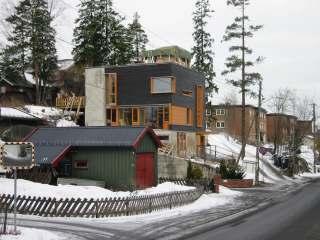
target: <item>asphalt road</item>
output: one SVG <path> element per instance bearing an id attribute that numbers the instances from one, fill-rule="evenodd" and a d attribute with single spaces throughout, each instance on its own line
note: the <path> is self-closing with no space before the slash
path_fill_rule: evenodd
<path id="1" fill-rule="evenodd" d="M 249 215 L 241 217 L 220 226 L 212 226 L 212 227 L 202 231 L 202 233 L 190 234 L 189 237 L 184 237 L 180 239 L 213 240 L 267 240 L 320 240 L 320 180 L 317 180 L 298 191 L 288 195 L 271 203 L 263 209 Z"/>
<path id="2" fill-rule="evenodd" d="M 278 188 L 266 188 L 246 190 L 244 194 L 238 199 L 234 205 L 222 206 L 186 215 L 173 217 L 156 221 L 147 222 L 142 221 L 111 223 L 101 220 L 88 220 L 49 218 L 43 218 L 32 216 L 19 216 L 18 222 L 19 226 L 39 228 L 52 231 L 71 240 L 91 240 L 118 239 L 125 240 L 146 239 L 150 240 L 157 239 L 165 240 L 176 239 L 181 239 L 248 240 L 284 240 L 288 239 L 293 240 L 297 239 L 301 240 L 320 239 L 320 179 L 309 184 L 285 186 L 285 185 Z M 260 203 L 265 207 L 254 210 L 254 206 Z"/>

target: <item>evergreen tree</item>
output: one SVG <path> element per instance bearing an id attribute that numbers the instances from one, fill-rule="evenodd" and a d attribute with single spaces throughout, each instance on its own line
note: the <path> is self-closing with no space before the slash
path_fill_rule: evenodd
<path id="1" fill-rule="evenodd" d="M 134 63 L 135 62 L 142 62 L 142 54 L 146 49 L 146 45 L 148 41 L 148 38 L 145 32 L 142 28 L 142 26 L 139 21 L 140 15 L 139 17 L 138 13 L 135 13 L 133 21 L 130 25 L 129 23 L 129 32 L 130 34 L 132 47 L 130 48 L 133 50 L 132 54 Z"/>
<path id="2" fill-rule="evenodd" d="M 207 21 L 211 16 L 212 10 L 210 9 L 210 5 L 209 0 L 197 0 L 195 5 L 196 9 L 193 13 L 193 19 L 194 29 L 193 36 L 195 45 L 192 49 L 192 54 L 194 58 L 194 62 L 192 68 L 199 72 L 203 74 L 206 80 L 206 102 L 208 103 L 209 96 L 212 96 L 213 91 L 218 92 L 218 87 L 213 81 L 214 77 L 216 76 L 213 65 L 213 52 L 212 47 L 214 40 L 211 36 L 209 32 L 205 29 L 208 23 Z"/>
<path id="3" fill-rule="evenodd" d="M 130 62 L 130 40 L 128 31 L 122 23 L 123 18 L 114 10 L 112 0 L 81 0 L 80 11 L 79 17 L 76 21 L 77 26 L 74 31 L 74 40 L 75 46 L 73 50 L 74 59 L 78 65 L 87 66 L 103 65 L 104 64 L 110 65 L 125 64 Z"/>
<path id="4" fill-rule="evenodd" d="M 48 83 L 57 67 L 57 60 L 55 44 L 55 31 L 51 24 L 53 20 L 48 10 L 48 4 L 46 0 L 31 0 L 31 36 L 30 40 L 31 56 L 31 65 L 34 73 L 34 77 L 36 84 L 36 100 L 37 104 L 42 103 L 46 100 L 47 83 Z"/>
<path id="5" fill-rule="evenodd" d="M 234 42 L 239 41 L 239 43 L 231 46 L 228 51 L 232 54 L 226 60 L 225 67 L 226 65 L 226 70 L 222 72 L 222 76 L 230 76 L 225 80 L 233 86 L 239 88 L 242 98 L 241 134 L 242 147 L 237 162 L 238 163 L 241 157 L 243 159 L 245 155 L 246 141 L 246 118 L 245 114 L 246 96 L 247 94 L 254 95 L 254 93 L 250 87 L 254 86 L 260 81 L 262 81 L 262 77 L 260 73 L 254 72 L 248 72 L 249 67 L 253 68 L 256 63 L 260 63 L 263 59 L 262 57 L 258 57 L 255 61 L 248 60 L 247 56 L 252 54 L 254 51 L 247 46 L 247 39 L 253 37 L 255 33 L 263 27 L 262 25 L 253 25 L 249 24 L 250 20 L 245 11 L 250 3 L 250 0 L 228 0 L 227 4 L 232 6 L 240 10 L 240 15 L 235 18 L 233 23 L 227 26 L 223 40 L 227 42 L 231 41 Z M 236 76 L 237 72 L 240 72 L 240 77 Z"/>
<path id="6" fill-rule="evenodd" d="M 15 13 L 7 18 L 6 22 L 11 25 L 12 31 L 7 40 L 8 40 L 9 44 L 4 48 L 1 54 L 1 66 L 3 77 L 9 80 L 25 81 L 24 73 L 27 68 L 29 64 L 30 58 L 30 51 L 29 47 L 30 37 L 30 24 L 31 20 L 30 11 L 30 2 L 27 0 L 23 0 L 25 1 L 21 1 L 19 5 L 15 7 Z"/>
<path id="7" fill-rule="evenodd" d="M 46 88 L 48 81 L 52 78 L 53 72 L 57 66 L 57 61 L 55 43 L 55 30 L 51 27 L 52 19 L 48 10 L 48 4 L 46 0 L 22 0 L 15 8 L 15 13 L 5 20 L 11 25 L 13 30 L 8 40 L 9 44 L 2 52 L 1 66 L 3 74 L 9 79 L 12 77 L 20 76 L 21 80 L 25 80 L 24 74 L 27 68 L 31 68 L 33 72 L 34 78 L 36 85 L 36 104 L 43 103 L 47 96 Z"/>

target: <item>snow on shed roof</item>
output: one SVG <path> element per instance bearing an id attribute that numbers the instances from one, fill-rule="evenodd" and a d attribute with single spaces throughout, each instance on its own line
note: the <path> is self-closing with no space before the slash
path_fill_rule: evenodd
<path id="1" fill-rule="evenodd" d="M 25 119 L 36 120 L 40 120 L 37 117 L 20 110 L 16 109 L 17 108 L 5 107 L 1 107 L 0 110 L 0 117 L 7 118 Z"/>

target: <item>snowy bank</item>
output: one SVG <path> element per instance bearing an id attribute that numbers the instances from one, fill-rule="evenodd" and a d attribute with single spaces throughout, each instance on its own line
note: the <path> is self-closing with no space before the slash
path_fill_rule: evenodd
<path id="1" fill-rule="evenodd" d="M 47 231 L 30 228 L 24 228 L 18 227 L 18 229 L 17 230 L 21 233 L 18 235 L 0 235 L 0 239 L 3 240 L 59 240 L 68 239 L 65 237 L 61 237 L 51 232 Z M 10 225 L 9 228 L 11 228 Z"/>
<path id="2" fill-rule="evenodd" d="M 216 147 L 218 153 L 217 155 L 219 158 L 219 153 L 222 158 L 226 155 L 237 157 L 239 152 L 241 151 L 241 144 L 230 136 L 226 134 L 210 134 L 208 137 L 209 144 Z M 271 155 L 264 156 L 260 154 L 260 171 L 259 180 L 264 182 L 271 183 L 278 183 L 282 182 L 291 181 L 291 179 L 283 175 L 280 169 L 279 169 L 273 165 L 273 160 L 271 160 Z M 246 155 L 243 161 L 240 161 L 240 165 L 243 167 L 246 172 L 245 179 L 255 179 L 256 150 L 255 146 L 248 144 L 246 146 Z"/>
<path id="3" fill-rule="evenodd" d="M 89 199 L 93 198 L 94 199 L 107 198 L 136 196 L 147 195 L 152 195 L 162 193 L 177 191 L 185 191 L 194 189 L 195 187 L 183 186 L 168 182 L 160 184 L 156 187 L 149 188 L 132 192 L 114 192 L 110 190 L 104 188 L 92 186 L 85 186 L 63 185 L 54 186 L 50 185 L 37 183 L 25 180 L 18 179 L 18 184 L 17 191 L 18 195 L 32 196 L 43 197 L 48 197 L 60 199 L 61 198 L 79 198 L 83 199 L 85 198 Z M 0 193 L 7 194 L 13 194 L 13 179 L 0 178 Z"/>

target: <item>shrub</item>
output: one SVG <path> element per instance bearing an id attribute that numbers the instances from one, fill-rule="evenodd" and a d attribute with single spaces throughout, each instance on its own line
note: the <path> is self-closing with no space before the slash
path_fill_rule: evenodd
<path id="1" fill-rule="evenodd" d="M 200 179 L 204 176 L 203 175 L 201 168 L 199 166 L 193 167 L 191 161 L 188 162 L 187 173 L 187 178 L 188 180 L 195 179 Z"/>
<path id="2" fill-rule="evenodd" d="M 202 178 L 203 176 L 202 170 L 201 170 L 199 166 L 196 167 L 195 166 L 192 170 L 192 175 L 194 180 L 195 179 L 197 180 Z"/>
<path id="3" fill-rule="evenodd" d="M 226 164 L 225 160 L 220 163 L 220 167 L 219 171 L 221 175 L 222 179 L 243 179 L 245 176 L 245 172 L 243 168 L 236 164 Z"/>

